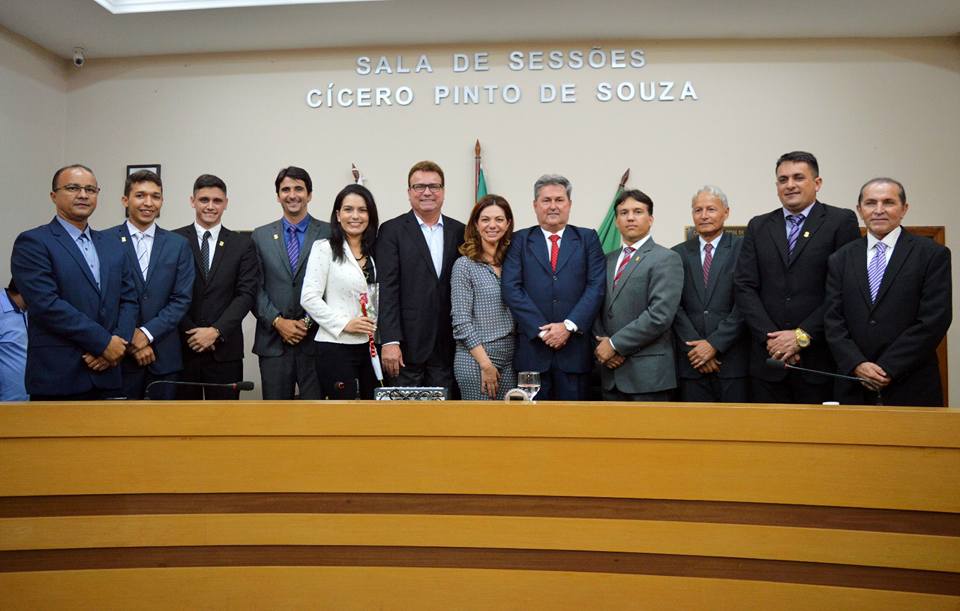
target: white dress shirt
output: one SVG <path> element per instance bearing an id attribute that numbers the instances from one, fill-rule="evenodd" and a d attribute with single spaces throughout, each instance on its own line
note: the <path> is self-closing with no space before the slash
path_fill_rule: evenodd
<path id="1" fill-rule="evenodd" d="M 896 244 L 902 231 L 902 227 L 898 226 L 884 237 L 882 240 L 879 240 L 868 231 L 867 234 L 867 247 L 866 258 L 867 268 L 869 269 L 870 263 L 876 252 L 876 244 L 882 241 L 886 246 L 886 250 L 884 254 L 885 258 L 885 266 L 889 264 Z"/>
<path id="2" fill-rule="evenodd" d="M 222 224 L 218 224 L 213 227 L 208 229 L 201 226 L 195 222 L 194 226 L 197 233 L 197 239 L 199 247 L 202 249 L 203 243 L 203 236 L 205 232 L 209 231 L 211 235 L 209 246 L 209 260 L 207 263 L 207 269 L 211 269 L 215 254 L 215 251 L 218 244 L 218 239 Z"/>

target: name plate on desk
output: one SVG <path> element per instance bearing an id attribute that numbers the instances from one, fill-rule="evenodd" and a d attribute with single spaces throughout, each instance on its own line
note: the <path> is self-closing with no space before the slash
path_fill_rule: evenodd
<path id="1" fill-rule="evenodd" d="M 446 400 L 446 389 L 442 387 L 381 387 L 375 389 L 374 395 L 374 399 L 380 401 L 410 400 L 427 401 Z"/>

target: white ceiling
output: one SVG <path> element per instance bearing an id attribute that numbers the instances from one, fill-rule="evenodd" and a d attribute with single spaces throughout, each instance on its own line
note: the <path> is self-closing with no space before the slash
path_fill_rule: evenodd
<path id="1" fill-rule="evenodd" d="M 960 33 L 960 0 L 923 0 L 906 3 L 901 0 L 737 0 L 710 2 L 703 0 L 565 0 L 530 2 L 514 0 L 445 1 L 439 0 L 377 0 L 362 2 L 113 15 L 93 0 L 0 0 L 0 24 L 64 58 L 71 58 L 75 46 L 83 46 L 89 59 L 167 54 L 342 47 L 576 40 L 590 42 L 618 39 L 795 38 L 956 36 Z"/>

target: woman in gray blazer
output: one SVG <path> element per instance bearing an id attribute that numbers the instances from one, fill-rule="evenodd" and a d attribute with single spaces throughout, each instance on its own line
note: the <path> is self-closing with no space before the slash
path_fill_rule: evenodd
<path id="1" fill-rule="evenodd" d="M 514 226 L 513 216 L 509 204 L 503 197 L 491 194 L 484 197 L 474 206 L 465 229 L 465 239 L 459 250 L 462 255 L 454 264 L 451 279 L 453 333 L 457 343 L 454 364 L 454 373 L 464 400 L 503 399 L 505 392 L 516 386 L 516 373 L 512 364 L 515 337 L 513 317 L 501 298 L 500 280 L 501 266 L 508 249 Z"/>
<path id="2" fill-rule="evenodd" d="M 360 295 L 372 293 L 370 286 L 376 284 L 376 271 L 372 254 L 378 227 L 378 215 L 373 195 L 363 186 L 351 183 L 337 195 L 331 215 L 329 240 L 318 240 L 310 251 L 301 296 L 301 306 L 319 326 L 316 335 L 318 375 L 323 393 L 328 399 L 372 399 L 377 382 L 369 350 L 369 337 L 375 330 L 375 321 L 362 313 Z"/>

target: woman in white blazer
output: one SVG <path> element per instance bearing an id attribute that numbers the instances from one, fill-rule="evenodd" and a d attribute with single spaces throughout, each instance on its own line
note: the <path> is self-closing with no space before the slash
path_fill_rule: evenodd
<path id="1" fill-rule="evenodd" d="M 370 356 L 369 337 L 375 330 L 374 320 L 361 312 L 361 294 L 370 294 L 370 286 L 376 284 L 376 270 L 372 255 L 378 228 L 377 208 L 372 193 L 361 185 L 351 184 L 340 191 L 335 200 L 330 220 L 330 238 L 316 241 L 308 259 L 301 296 L 301 305 L 318 326 L 316 335 L 318 372 L 323 393 L 328 399 L 372 399 L 377 381 Z"/>

